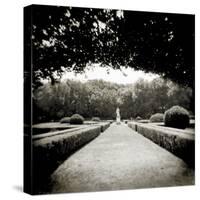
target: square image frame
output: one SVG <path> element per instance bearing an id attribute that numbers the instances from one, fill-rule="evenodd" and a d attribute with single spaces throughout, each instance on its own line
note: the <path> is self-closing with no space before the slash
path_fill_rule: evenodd
<path id="1" fill-rule="evenodd" d="M 24 8 L 24 192 L 35 195 L 40 194 L 106 191 L 147 188 L 195 185 L 195 16 L 190 14 L 183 14 L 109 9 L 101 8 L 88 8 L 42 5 L 31 5 Z"/>

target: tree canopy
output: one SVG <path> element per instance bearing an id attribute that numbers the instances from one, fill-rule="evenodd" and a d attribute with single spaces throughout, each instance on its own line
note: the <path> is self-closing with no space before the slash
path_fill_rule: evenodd
<path id="1" fill-rule="evenodd" d="M 102 66 L 110 66 L 117 70 L 122 67 L 130 67 L 137 70 L 142 70 L 146 72 L 152 72 L 176 82 L 177 83 L 194 88 L 194 16 L 181 14 L 158 13 L 114 10 L 110 9 L 101 9 L 66 7 L 33 5 L 32 8 L 32 31 L 33 67 L 33 82 L 35 85 L 40 78 L 49 78 L 54 82 L 57 77 L 61 76 L 64 71 L 71 70 L 78 72 L 83 72 L 86 66 L 94 63 L 98 63 Z"/>

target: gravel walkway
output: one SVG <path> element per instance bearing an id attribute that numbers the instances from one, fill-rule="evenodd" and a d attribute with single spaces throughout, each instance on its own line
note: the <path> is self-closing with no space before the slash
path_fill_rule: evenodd
<path id="1" fill-rule="evenodd" d="M 58 168 L 51 176 L 52 182 L 52 193 L 63 192 L 80 192 L 99 191 L 142 188 L 153 187 L 175 186 L 188 185 L 194 184 L 194 171 L 188 168 L 186 164 L 180 159 L 132 130 L 124 124 L 119 125 L 113 124 L 107 130 L 94 140 L 71 156 L 62 164 Z"/>

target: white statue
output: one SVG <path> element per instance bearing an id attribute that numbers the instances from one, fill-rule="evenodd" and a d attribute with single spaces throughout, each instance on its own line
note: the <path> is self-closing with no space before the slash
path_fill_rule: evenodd
<path id="1" fill-rule="evenodd" d="M 120 124 L 121 119 L 120 118 L 120 110 L 117 106 L 116 113 L 116 120 L 117 124 Z"/>

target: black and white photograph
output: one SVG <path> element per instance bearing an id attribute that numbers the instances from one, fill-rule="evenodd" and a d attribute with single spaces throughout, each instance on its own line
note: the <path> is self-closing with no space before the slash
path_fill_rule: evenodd
<path id="1" fill-rule="evenodd" d="M 24 192 L 31 194 L 49 194 L 125 190 L 195 185 L 195 15 L 191 14 L 170 13 L 103 8 L 89 8 L 65 6 L 39 5 L 31 5 L 24 8 Z"/>

